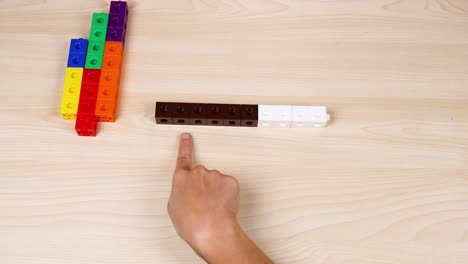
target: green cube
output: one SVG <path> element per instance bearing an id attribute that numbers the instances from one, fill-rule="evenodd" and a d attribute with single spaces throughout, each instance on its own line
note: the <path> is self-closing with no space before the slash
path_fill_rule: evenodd
<path id="1" fill-rule="evenodd" d="M 92 41 L 100 41 L 105 42 L 109 17 L 109 14 L 105 13 L 94 13 L 90 31 L 90 35 L 89 40 Z"/>
<path id="2" fill-rule="evenodd" d="M 104 54 L 105 42 L 101 41 L 90 40 L 88 46 L 87 50 L 88 54 L 90 52 L 95 53 L 99 53 Z"/>
<path id="3" fill-rule="evenodd" d="M 85 64 L 85 68 L 90 69 L 101 69 L 104 52 L 105 43 L 106 42 L 93 40 L 94 41 L 89 41 L 87 52 L 86 60 Z"/>
<path id="4" fill-rule="evenodd" d="M 108 24 L 109 16 L 109 14 L 105 13 L 94 13 L 93 15 L 91 27 L 103 27 L 107 28 Z"/>
<path id="5" fill-rule="evenodd" d="M 89 41 L 97 41 L 104 42 L 106 41 L 107 27 L 92 27 L 90 31 Z"/>
<path id="6" fill-rule="evenodd" d="M 103 57 L 103 53 L 88 52 L 87 54 L 85 66 L 86 69 L 101 69 L 102 67 Z"/>

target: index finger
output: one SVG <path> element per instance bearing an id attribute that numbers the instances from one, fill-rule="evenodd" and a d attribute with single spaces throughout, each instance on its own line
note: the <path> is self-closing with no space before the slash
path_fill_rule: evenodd
<path id="1" fill-rule="evenodd" d="M 193 149 L 193 142 L 192 137 L 189 133 L 185 133 L 180 136 L 180 138 L 179 147 L 177 159 L 176 170 L 190 170 L 192 169 Z"/>

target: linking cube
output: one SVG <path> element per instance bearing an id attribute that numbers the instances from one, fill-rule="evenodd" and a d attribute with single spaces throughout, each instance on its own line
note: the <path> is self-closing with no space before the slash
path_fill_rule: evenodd
<path id="1" fill-rule="evenodd" d="M 87 48 L 88 44 L 88 40 L 84 39 L 72 39 L 70 45 L 68 59 L 67 67 L 72 68 L 83 68 L 85 64 L 86 58 Z"/>
<path id="2" fill-rule="evenodd" d="M 108 26 L 109 15 L 105 13 L 94 13 L 91 25 L 89 40 L 88 50 L 85 66 L 85 68 L 90 69 L 102 69 L 102 63 L 107 32 Z"/>
<path id="3" fill-rule="evenodd" d="M 102 99 L 98 98 L 96 105 L 95 114 L 97 121 L 102 122 L 113 122 L 115 121 L 116 107 L 116 101 L 114 100 L 110 100 Z"/>
<path id="4" fill-rule="evenodd" d="M 247 127 L 296 128 L 312 128 L 325 127 L 330 118 L 325 106 L 303 106 L 281 105 L 250 105 L 228 104 L 210 104 L 188 103 L 156 102 L 155 117 L 157 124 L 168 125 L 194 125 Z"/>
<path id="5" fill-rule="evenodd" d="M 112 1 L 110 6 L 110 10 L 109 13 L 112 14 L 128 15 L 128 7 L 127 2 L 123 1 Z"/>
<path id="6" fill-rule="evenodd" d="M 71 120 L 75 119 L 78 112 L 78 104 L 80 96 L 81 85 L 83 74 L 83 68 L 67 68 L 66 71 L 63 90 L 62 97 L 61 109 L 61 113 L 62 117 L 66 120 Z"/>
<path id="7" fill-rule="evenodd" d="M 282 127 L 284 128 L 291 127 L 292 119 L 292 106 L 288 105 L 258 105 L 258 127 Z"/>
<path id="8" fill-rule="evenodd" d="M 208 105 L 206 104 L 191 104 L 190 113 L 189 112 L 190 121 L 190 125 L 206 125 L 207 123 L 206 114 L 208 110 Z"/>
<path id="9" fill-rule="evenodd" d="M 258 105 L 241 105 L 241 126 L 250 127 L 257 127 L 258 123 Z"/>
<path id="10" fill-rule="evenodd" d="M 120 1 L 113 1 L 111 3 L 109 19 L 109 24 L 106 37 L 106 41 L 115 41 L 125 43 L 125 38 L 127 25 L 128 15 L 128 6 L 126 2 Z"/>
<path id="11" fill-rule="evenodd" d="M 101 77 L 98 93 L 98 105 L 96 109 L 96 117 L 99 122 L 114 122 L 117 105 L 119 91 L 121 70 L 123 58 L 123 46 L 122 42 L 118 42 L 106 41 L 104 55 Z"/>
<path id="12" fill-rule="evenodd" d="M 62 115 L 65 120 L 72 120 L 76 119 L 78 111 L 79 97 L 68 97 L 64 96 L 63 98 L 62 96 L 61 113 Z"/>
<path id="13" fill-rule="evenodd" d="M 77 117 L 75 127 L 76 133 L 80 136 L 96 136 L 97 132 L 97 122 L 94 114 L 83 114 L 81 113 L 77 115 Z"/>
<path id="14" fill-rule="evenodd" d="M 325 106 L 292 106 L 292 127 L 297 128 L 323 128 L 330 119 L 330 117 L 327 113 Z"/>
<path id="15" fill-rule="evenodd" d="M 67 68 L 66 70 L 65 83 L 80 84 L 81 84 L 84 69 L 82 68 Z"/>
<path id="16" fill-rule="evenodd" d="M 251 105 L 245 105 L 245 106 L 237 104 L 213 104 L 191 103 L 180 103 L 158 102 L 156 104 L 155 116 L 157 124 L 190 125 L 226 126 L 256 126 L 257 122 L 258 110 L 257 106 Z"/>
<path id="17" fill-rule="evenodd" d="M 119 92 L 121 71 L 123 62 L 123 54 L 128 15 L 128 4 L 124 1 L 111 1 L 109 13 L 93 13 L 89 37 L 89 41 L 85 39 L 72 39 L 70 44 L 61 107 L 61 113 L 64 119 L 76 119 L 75 129 L 80 136 L 96 136 L 97 121 L 115 122 L 115 117 Z"/>

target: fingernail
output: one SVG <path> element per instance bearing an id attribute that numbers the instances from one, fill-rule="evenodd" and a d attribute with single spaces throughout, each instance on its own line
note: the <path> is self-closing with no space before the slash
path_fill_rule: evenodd
<path id="1" fill-rule="evenodd" d="M 181 135 L 181 139 L 190 139 L 191 135 L 188 133 L 184 133 Z"/>

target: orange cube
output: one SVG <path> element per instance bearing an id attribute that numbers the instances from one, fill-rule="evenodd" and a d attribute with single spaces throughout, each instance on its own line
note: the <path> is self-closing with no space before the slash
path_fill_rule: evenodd
<path id="1" fill-rule="evenodd" d="M 122 66 L 122 57 L 120 56 L 113 56 L 107 55 L 105 54 L 103 58 L 102 69 L 115 69 L 120 71 Z"/>
<path id="2" fill-rule="evenodd" d="M 103 69 L 101 73 L 100 85 L 111 85 L 118 86 L 120 82 L 120 70 L 118 69 Z"/>
<path id="3" fill-rule="evenodd" d="M 98 99 L 96 104 L 96 108 L 95 112 L 96 120 L 100 122 L 113 122 L 115 121 L 116 109 L 116 100 L 106 100 Z"/>
<path id="4" fill-rule="evenodd" d="M 99 100 L 116 100 L 118 96 L 119 85 L 100 85 L 99 90 L 99 92 L 97 98 Z"/>
<path id="5" fill-rule="evenodd" d="M 123 53 L 123 47 L 122 42 L 118 42 L 106 41 L 105 43 L 105 47 L 104 54 L 110 56 L 117 56 L 122 57 Z"/>

